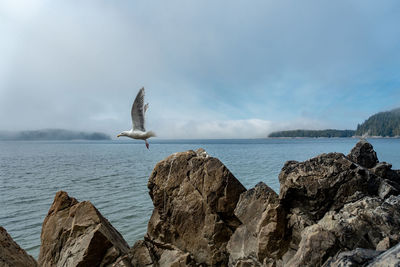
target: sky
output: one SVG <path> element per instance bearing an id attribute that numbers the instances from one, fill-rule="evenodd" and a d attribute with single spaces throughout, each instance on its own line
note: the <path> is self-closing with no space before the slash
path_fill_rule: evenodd
<path id="1" fill-rule="evenodd" d="M 0 131 L 31 130 L 50 128 L 59 128 L 83 131 L 99 131 L 115 136 L 122 131 L 131 129 L 130 109 L 138 90 L 144 85 L 149 106 L 146 116 L 146 129 L 155 131 L 159 138 L 263 138 L 273 131 L 293 129 L 352 129 L 375 113 L 400 107 L 400 1 L 347 0 L 329 1 L 322 0 L 290 1 L 253 0 L 188 1 L 66 0 L 0 0 Z"/>

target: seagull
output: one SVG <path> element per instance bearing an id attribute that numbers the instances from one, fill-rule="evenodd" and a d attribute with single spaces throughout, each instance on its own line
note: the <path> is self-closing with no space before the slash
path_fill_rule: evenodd
<path id="1" fill-rule="evenodd" d="M 145 122 L 145 113 L 148 108 L 148 103 L 144 106 L 144 98 L 145 92 L 143 86 L 139 91 L 133 103 L 131 111 L 132 125 L 132 129 L 128 131 L 123 131 L 116 137 L 124 136 L 129 137 L 135 139 L 139 139 L 144 140 L 146 145 L 147 149 L 149 149 L 149 144 L 147 141 L 148 138 L 156 136 L 153 131 L 146 131 L 144 126 Z"/>

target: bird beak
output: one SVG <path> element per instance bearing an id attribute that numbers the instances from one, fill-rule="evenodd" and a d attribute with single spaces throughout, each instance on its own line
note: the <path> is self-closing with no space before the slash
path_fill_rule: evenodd
<path id="1" fill-rule="evenodd" d="M 117 137 L 120 137 L 121 135 L 122 134 L 118 134 Z"/>

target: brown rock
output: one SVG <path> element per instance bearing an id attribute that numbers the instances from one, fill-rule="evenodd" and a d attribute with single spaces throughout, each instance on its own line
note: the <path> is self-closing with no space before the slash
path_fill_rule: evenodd
<path id="1" fill-rule="evenodd" d="M 37 266 L 36 260 L 31 256 L 24 251 L 12 238 L 3 227 L 0 226 L 0 266 L 5 267 L 33 267 Z"/>
<path id="2" fill-rule="evenodd" d="M 306 228 L 302 233 L 302 238 L 300 243 L 299 248 L 296 253 L 292 258 L 287 264 L 287 266 L 321 266 L 329 256 L 333 256 L 337 250 L 336 238 L 334 234 L 327 230 L 316 224 Z"/>
<path id="3" fill-rule="evenodd" d="M 267 209 L 271 211 L 270 205 L 278 205 L 278 195 L 273 190 L 263 183 L 261 181 L 253 188 L 241 194 L 235 210 L 235 214 L 240 220 L 242 224 L 236 230 L 232 236 L 227 246 L 230 259 L 230 265 L 239 266 L 244 266 L 250 262 L 261 265 L 262 261 L 265 257 L 265 254 L 258 258 L 259 250 L 259 244 L 261 244 L 262 251 L 265 247 L 265 240 L 260 242 L 260 238 L 264 239 L 267 237 L 261 236 L 259 237 L 260 228 L 266 229 L 265 225 L 269 223 L 273 223 L 272 220 L 268 222 L 269 218 L 262 218 L 271 212 L 266 212 Z"/>
<path id="4" fill-rule="evenodd" d="M 365 140 L 360 140 L 356 145 L 351 151 L 349 155 L 347 157 L 352 161 L 362 166 L 367 168 L 371 168 L 373 167 L 379 162 L 376 153 L 373 149 L 373 146 Z"/>
<path id="5" fill-rule="evenodd" d="M 154 206 L 153 213 L 148 225 L 148 237 L 156 243 L 170 244 L 182 251 L 189 252 L 198 263 L 212 265 L 226 265 L 228 257 L 226 253 L 226 245 L 235 229 L 241 224 L 233 213 L 240 195 L 245 189 L 226 167 L 217 159 L 209 156 L 203 149 L 197 152 L 191 151 L 173 154 L 156 165 L 149 179 L 148 186 Z"/>
<path id="6" fill-rule="evenodd" d="M 241 194 L 240 199 L 235 210 L 235 215 L 239 218 L 242 223 L 236 230 L 229 242 L 227 247 L 230 257 L 230 265 L 238 266 L 252 262 L 252 264 L 261 265 L 265 258 L 279 259 L 286 250 L 287 246 L 285 237 L 286 221 L 286 215 L 285 211 L 279 204 L 278 195 L 268 186 L 261 182 L 251 189 Z"/>
<path id="7" fill-rule="evenodd" d="M 131 258 L 131 263 L 133 267 L 153 266 L 166 267 L 192 267 L 196 266 L 196 263 L 190 255 L 190 254 L 182 251 L 170 244 L 165 244 L 157 243 L 145 237 L 145 240 L 137 241 L 129 253 Z"/>
<path id="8" fill-rule="evenodd" d="M 129 247 L 122 237 L 89 201 L 79 202 L 75 199 L 68 196 L 67 192 L 59 191 L 56 195 L 53 203 L 44 221 L 41 236 L 41 245 L 39 257 L 39 266 L 109 266 L 119 258 L 123 254 L 128 253 Z"/>

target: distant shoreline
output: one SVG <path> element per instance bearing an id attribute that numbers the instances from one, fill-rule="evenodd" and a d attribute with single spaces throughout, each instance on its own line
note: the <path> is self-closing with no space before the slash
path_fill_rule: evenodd
<path id="1" fill-rule="evenodd" d="M 88 141 L 111 140 L 110 136 L 106 134 L 98 132 L 92 132 L 74 131 L 62 129 L 44 129 L 40 130 L 19 131 L 11 132 L 6 131 L 0 132 L 0 140 L 3 141 L 71 141 L 84 140 Z"/>

